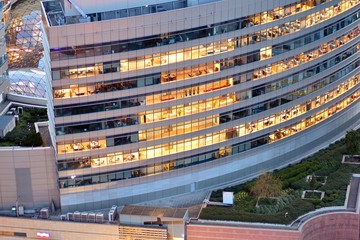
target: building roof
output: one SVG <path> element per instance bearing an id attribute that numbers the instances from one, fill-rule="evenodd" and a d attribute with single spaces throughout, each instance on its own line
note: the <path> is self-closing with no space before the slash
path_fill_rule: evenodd
<path id="1" fill-rule="evenodd" d="M 122 208 L 120 215 L 131 215 L 144 216 L 159 217 L 176 218 L 183 219 L 186 217 L 187 209 L 183 208 L 173 208 L 161 207 L 147 206 L 131 205 L 127 205 Z"/>
<path id="2" fill-rule="evenodd" d="M 0 116 L 0 129 L 5 129 L 8 124 L 13 120 L 14 116 Z"/>

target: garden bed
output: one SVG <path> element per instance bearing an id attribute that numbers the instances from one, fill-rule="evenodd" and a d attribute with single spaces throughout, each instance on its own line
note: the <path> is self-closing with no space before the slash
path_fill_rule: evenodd
<path id="1" fill-rule="evenodd" d="M 316 190 L 307 190 L 303 191 L 301 198 L 304 199 L 317 199 L 322 200 L 324 198 L 325 194 L 325 192 Z"/>
<path id="2" fill-rule="evenodd" d="M 322 150 L 312 156 L 302 160 L 300 163 L 273 172 L 274 177 L 281 180 L 282 184 L 283 194 L 285 191 L 288 196 L 281 201 L 280 207 L 276 207 L 281 200 L 272 200 L 260 199 L 257 205 L 258 197 L 252 195 L 251 190 L 255 184 L 256 180 L 251 181 L 246 183 L 213 192 L 209 200 L 222 202 L 222 191 L 234 192 L 235 201 L 233 207 L 227 208 L 215 206 L 209 206 L 203 209 L 200 215 L 200 219 L 258 222 L 289 224 L 301 215 L 319 208 L 334 206 L 343 206 L 346 198 L 346 192 L 352 173 L 360 173 L 360 166 L 356 164 L 342 164 L 343 155 L 346 153 L 345 138 Z M 314 176 L 316 181 L 310 182 L 308 178 L 309 175 Z M 302 192 L 305 191 L 304 196 L 307 199 L 302 199 Z"/>
<path id="3" fill-rule="evenodd" d="M 343 155 L 342 162 L 342 163 L 353 164 L 360 164 L 360 155 L 354 155 L 352 156 L 348 155 Z"/>
<path id="4" fill-rule="evenodd" d="M 310 184 L 320 183 L 321 185 L 325 185 L 327 180 L 327 176 L 320 176 L 312 175 L 308 175 L 306 178 L 306 182 L 308 182 Z"/>
<path id="5" fill-rule="evenodd" d="M 34 125 L 35 122 L 48 121 L 46 109 L 23 107 L 23 114 L 20 118 L 15 128 L 10 132 L 2 139 L 0 137 L 0 146 L 39 146 L 43 144 L 42 139 L 40 133 L 36 133 Z M 11 108 L 17 108 L 17 106 L 12 105 Z"/>

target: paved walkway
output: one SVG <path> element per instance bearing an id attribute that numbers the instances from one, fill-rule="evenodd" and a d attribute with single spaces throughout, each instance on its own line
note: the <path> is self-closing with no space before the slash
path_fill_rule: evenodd
<path id="1" fill-rule="evenodd" d="M 150 201 L 142 203 L 135 205 L 156 206 L 166 207 L 181 208 L 188 208 L 189 212 L 189 218 L 198 218 L 199 215 L 203 204 L 204 199 L 206 198 L 209 193 L 209 191 L 200 191 L 198 192 L 185 194 L 177 196 L 174 196 L 157 200 Z"/>
<path id="2" fill-rule="evenodd" d="M 205 198 L 208 193 L 208 191 L 198 191 L 200 192 L 191 193 L 175 196 L 173 196 L 156 200 L 146 202 L 138 204 L 137 205 L 158 206 L 169 207 L 182 208 L 186 208 L 194 205 L 201 204 L 202 204 Z"/>

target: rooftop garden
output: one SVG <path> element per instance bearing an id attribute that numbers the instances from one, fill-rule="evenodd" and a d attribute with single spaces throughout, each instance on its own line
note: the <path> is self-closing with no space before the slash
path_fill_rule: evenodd
<path id="1" fill-rule="evenodd" d="M 2 139 L 0 137 L 0 146 L 41 146 L 43 143 L 40 133 L 36 133 L 34 123 L 48 120 L 47 113 L 46 109 L 23 107 L 23 114 L 19 116 L 19 121 L 14 129 L 10 132 Z M 16 108 L 18 107 L 13 105 L 12 107 Z"/>
<path id="2" fill-rule="evenodd" d="M 222 202 L 222 191 L 234 192 L 234 205 L 226 207 L 209 205 L 201 211 L 200 219 L 219 220 L 272 223 L 279 224 L 288 224 L 292 222 L 302 215 L 319 208 L 333 206 L 343 206 L 345 201 L 347 187 L 353 173 L 360 173 L 360 165 L 342 163 L 343 155 L 347 154 L 352 156 L 360 153 L 360 131 L 349 131 L 345 138 L 333 144 L 326 148 L 294 165 L 290 165 L 286 168 L 269 173 L 262 174 L 259 178 L 243 184 L 215 191 L 211 195 L 210 202 Z"/>

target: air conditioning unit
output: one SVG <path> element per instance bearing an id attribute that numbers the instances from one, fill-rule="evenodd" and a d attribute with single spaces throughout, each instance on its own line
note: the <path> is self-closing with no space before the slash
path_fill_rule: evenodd
<path id="1" fill-rule="evenodd" d="M 114 205 L 114 207 L 113 205 L 108 214 L 109 223 L 110 222 L 114 222 L 116 220 L 117 214 L 117 206 Z"/>
<path id="2" fill-rule="evenodd" d="M 88 213 L 86 212 L 82 212 L 81 215 L 81 222 L 86 222 L 87 221 Z"/>
<path id="3" fill-rule="evenodd" d="M 18 109 L 17 110 L 19 115 L 23 115 L 23 107 L 18 107 Z"/>
<path id="4" fill-rule="evenodd" d="M 19 216 L 23 216 L 24 214 L 24 206 L 20 205 L 18 208 L 18 212 Z"/>
<path id="5" fill-rule="evenodd" d="M 42 208 L 40 211 L 40 213 L 39 217 L 45 219 L 49 218 L 50 214 L 49 209 L 45 208 Z"/>
<path id="6" fill-rule="evenodd" d="M 80 222 L 81 220 L 81 213 L 77 211 L 75 212 L 74 212 L 73 216 L 73 220 L 77 222 Z"/>
<path id="7" fill-rule="evenodd" d="M 88 218 L 88 222 L 95 223 L 96 219 L 96 214 L 94 213 L 89 213 L 88 216 L 87 220 Z"/>
<path id="8" fill-rule="evenodd" d="M 66 221 L 67 219 L 67 215 L 63 214 L 64 215 L 60 215 L 60 219 L 63 221 Z"/>
<path id="9" fill-rule="evenodd" d="M 73 221 L 74 220 L 73 217 L 73 213 L 70 213 L 70 212 L 66 214 L 66 219 L 69 221 Z"/>
<path id="10" fill-rule="evenodd" d="M 104 214 L 102 213 L 97 213 L 96 216 L 96 221 L 95 219 L 96 223 L 103 223 L 104 221 Z"/>
<path id="11" fill-rule="evenodd" d="M 114 222 L 114 220 L 115 216 L 113 215 L 115 215 L 114 212 L 115 211 L 109 211 L 108 216 L 109 218 L 109 222 Z"/>

